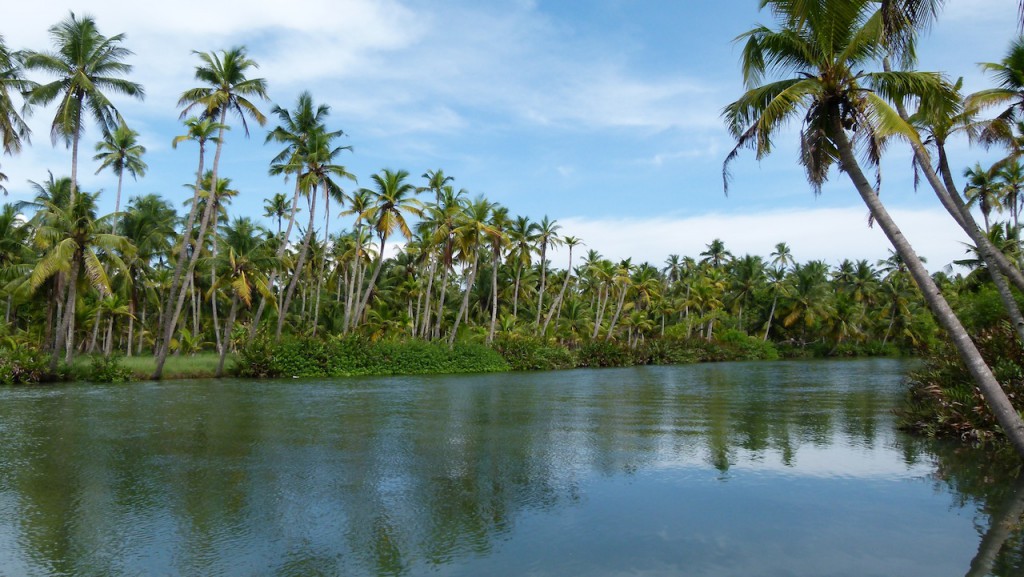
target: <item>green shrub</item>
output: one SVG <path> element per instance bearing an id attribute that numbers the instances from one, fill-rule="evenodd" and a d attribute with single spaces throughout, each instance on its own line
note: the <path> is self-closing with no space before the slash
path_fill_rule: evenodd
<path id="1" fill-rule="evenodd" d="M 537 338 L 512 334 L 504 334 L 498 336 L 492 344 L 493 348 L 500 354 L 511 369 L 516 371 L 535 370 L 553 370 L 573 368 L 577 366 L 576 356 L 568 349 L 559 345 L 548 344 Z"/>
<path id="2" fill-rule="evenodd" d="M 759 338 L 750 336 L 740 330 L 728 329 L 720 332 L 716 338 L 719 343 L 731 354 L 734 360 L 775 360 L 779 358 L 779 354 L 773 343 Z"/>
<path id="3" fill-rule="evenodd" d="M 580 367 L 615 367 L 630 366 L 636 364 L 648 364 L 648 362 L 637 363 L 634 358 L 634 353 L 627 346 L 614 342 L 603 340 L 595 340 L 584 344 L 577 351 L 578 362 Z M 650 355 L 639 355 L 648 359 Z"/>
<path id="4" fill-rule="evenodd" d="M 988 406 L 953 346 L 947 342 L 935 347 L 927 356 L 923 367 L 911 373 L 909 391 L 899 415 L 900 426 L 905 429 L 934 437 L 955 437 L 963 440 L 980 441 L 1002 438 L 998 425 Z M 974 340 L 980 352 L 1011 400 L 1017 404 L 1024 396 L 1024 350 L 1009 322 L 1001 322 L 996 326 L 982 331 L 974 336 Z"/>
<path id="5" fill-rule="evenodd" d="M 89 370 L 84 376 L 85 380 L 91 381 L 97 383 L 123 383 L 131 381 L 133 376 L 131 369 L 123 366 L 119 355 L 112 355 L 108 357 L 99 355 L 92 357 Z"/>
<path id="6" fill-rule="evenodd" d="M 415 340 L 393 340 L 373 341 L 360 336 L 349 335 L 325 340 L 306 338 L 285 339 L 276 344 L 261 340 L 243 348 L 239 354 L 238 374 L 248 377 L 331 377 L 365 375 L 420 374 L 444 374 L 478 372 L 491 372 L 508 370 L 508 365 L 497 352 L 483 345 L 462 342 L 449 349 L 446 343 Z"/>
<path id="7" fill-rule="evenodd" d="M 25 346 L 19 346 L 18 348 L 6 350 L 0 348 L 0 384 L 8 385 L 19 384 L 31 384 L 38 383 L 43 380 L 48 380 L 47 357 L 36 348 Z"/>

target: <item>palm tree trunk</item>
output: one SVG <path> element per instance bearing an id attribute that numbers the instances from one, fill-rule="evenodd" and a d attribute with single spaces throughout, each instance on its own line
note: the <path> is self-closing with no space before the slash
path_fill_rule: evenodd
<path id="1" fill-rule="evenodd" d="M 102 308 L 98 308 L 94 320 L 94 324 L 89 346 L 88 345 L 87 354 L 93 354 L 97 344 L 99 334 L 99 330 L 103 319 Z"/>
<path id="2" fill-rule="evenodd" d="M 319 272 L 317 277 L 312 336 L 316 336 L 320 310 L 322 280 L 324 275 L 327 258 L 327 248 L 329 240 L 329 217 L 330 213 L 329 206 L 329 197 L 326 180 L 323 184 L 325 204 L 325 220 L 324 243 L 324 252 L 321 260 Z"/>
<path id="3" fill-rule="evenodd" d="M 464 293 L 462 303 L 456 317 L 448 339 L 449 348 L 452 347 L 456 338 L 459 325 L 463 315 L 468 312 L 468 305 L 471 291 L 474 285 L 477 271 L 479 256 L 475 251 L 474 256 L 468 276 L 466 289 Z"/>
<path id="4" fill-rule="evenodd" d="M 383 234 L 380 238 L 380 251 L 377 257 L 373 273 L 367 285 L 366 290 L 362 297 L 353 320 L 354 323 L 359 323 L 362 318 L 370 298 L 383 265 L 383 260 L 385 248 L 386 238 Z"/>
<path id="5" fill-rule="evenodd" d="M 230 333 L 233 327 L 238 309 L 240 300 L 237 295 L 233 295 L 231 309 L 230 307 L 229 317 L 225 325 L 223 339 L 224 345 L 220 352 L 216 373 L 215 377 L 220 378 L 223 374 L 223 370 L 230 340 Z"/>
<path id="6" fill-rule="evenodd" d="M 112 354 L 113 342 L 113 333 L 114 315 L 111 314 L 107 322 L 107 329 L 104 341 L 104 348 L 103 353 L 105 358 L 109 358 Z"/>
<path id="7" fill-rule="evenodd" d="M 763 341 L 767 341 L 773 320 L 777 302 L 779 296 L 776 294 L 773 299 L 773 301 L 763 339 Z"/>
<path id="8" fill-rule="evenodd" d="M 546 288 L 546 243 L 541 243 L 540 266 L 541 279 L 538 297 L 535 326 L 540 329 L 540 320 L 543 308 L 543 299 Z"/>
<path id="9" fill-rule="evenodd" d="M 134 287 L 132 287 L 129 302 L 129 313 L 128 322 L 129 320 L 126 347 L 126 355 L 129 359 L 133 354 L 133 345 L 134 327 L 135 315 L 137 308 L 136 302 L 137 298 L 136 292 Z"/>
<path id="10" fill-rule="evenodd" d="M 278 319 L 275 334 L 275 339 L 280 340 L 285 317 L 293 299 L 295 289 L 302 275 L 302 271 L 305 264 L 314 229 L 317 196 L 314 191 L 310 196 L 309 225 L 304 238 L 303 243 L 300 249 L 297 261 L 278 315 Z"/>
<path id="11" fill-rule="evenodd" d="M 1020 455 L 1024 458 L 1024 423 L 959 320 L 937 287 L 915 251 L 892 219 L 860 168 L 849 140 L 837 115 L 833 121 L 831 135 L 838 148 L 842 168 L 848 175 L 873 217 L 904 261 L 930 309 L 938 322 L 946 331 L 1005 434 Z"/>
<path id="12" fill-rule="evenodd" d="M 556 307 L 559 311 L 567 288 L 569 285 L 572 278 L 572 257 L 573 247 L 569 245 L 569 255 L 568 268 L 566 274 L 566 279 L 554 303 L 552 303 L 551 309 L 545 319 L 541 334 L 546 334 L 548 326 L 556 312 Z"/>
<path id="13" fill-rule="evenodd" d="M 421 338 L 428 339 L 430 331 L 432 327 L 431 323 L 432 317 L 431 299 L 433 292 L 433 287 L 438 260 L 434 258 L 430 258 L 428 283 L 424 297 L 424 308 L 420 325 L 420 332 Z"/>
<path id="14" fill-rule="evenodd" d="M 205 234 L 209 225 L 215 203 L 213 198 L 217 186 L 218 178 L 219 163 L 221 156 L 226 126 L 224 124 L 227 108 L 223 107 L 221 113 L 220 122 L 221 126 L 219 130 L 216 150 L 213 165 L 211 171 L 211 191 L 202 216 L 199 232 L 193 252 L 189 259 L 187 274 L 192 275 L 205 238 Z M 177 323 L 185 297 L 185 290 L 183 286 L 179 292 L 173 311 L 165 321 L 166 325 L 162 331 L 162 339 L 156 361 L 156 367 L 152 379 L 159 380 L 162 376 L 163 369 L 169 349 L 174 327 Z M 199 190 L 201 185 L 196 187 L 195 199 L 198 203 Z M 196 177 L 201 182 L 202 176 L 201 172 Z M 186 249 L 184 244 L 181 253 L 185 253 Z M 200 165 L 202 167 L 202 151 Z M 172 281 L 172 295 L 174 293 Z"/>
<path id="15" fill-rule="evenodd" d="M 622 311 L 628 287 L 623 286 L 617 302 L 616 309 L 612 319 L 606 336 L 606 340 L 611 340 L 614 330 Z"/>
<path id="16" fill-rule="evenodd" d="M 441 291 L 437 311 L 436 326 L 434 330 L 434 339 L 440 338 L 440 334 L 444 316 L 444 308 L 448 286 L 447 279 L 449 271 L 449 267 L 442 261 L 443 268 L 441 282 Z"/>
<path id="17" fill-rule="evenodd" d="M 112 225 L 112 234 L 117 234 L 118 226 L 120 218 L 119 211 L 120 213 L 120 202 L 122 190 L 123 176 L 123 168 L 118 174 L 118 184 L 115 201 L 114 219 Z"/>
<path id="18" fill-rule="evenodd" d="M 520 261 L 517 265 L 516 270 L 515 282 L 513 298 L 513 317 L 517 317 L 518 311 L 518 300 L 520 289 L 520 285 L 522 269 L 522 264 Z"/>
<path id="19" fill-rule="evenodd" d="M 222 349 L 222 342 L 220 334 L 220 327 L 218 318 L 216 266 L 211 264 L 210 270 L 211 282 L 210 295 L 212 319 L 217 350 L 219 353 Z M 214 232 L 212 235 L 212 257 L 215 261 L 217 257 L 218 249 L 217 235 L 216 230 L 219 218 L 218 214 L 215 207 L 215 213 Z M 216 189 L 216 184 L 213 188 Z"/>
<path id="20" fill-rule="evenodd" d="M 498 271 L 500 264 L 500 250 L 496 247 L 493 252 L 492 267 L 492 304 L 491 317 L 487 341 L 490 344 L 493 340 L 495 331 L 498 308 Z"/>
<path id="21" fill-rule="evenodd" d="M 73 351 L 73 322 L 76 294 L 76 287 L 80 264 L 80 259 L 77 252 L 72 259 L 71 267 L 67 283 L 67 295 L 63 313 L 55 336 L 56 340 L 49 368 L 51 373 L 55 374 L 62 350 L 66 346 L 65 362 L 70 363 Z"/>

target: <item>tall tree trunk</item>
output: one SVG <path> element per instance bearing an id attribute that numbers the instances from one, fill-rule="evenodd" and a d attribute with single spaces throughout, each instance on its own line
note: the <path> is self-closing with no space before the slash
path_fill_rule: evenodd
<path id="1" fill-rule="evenodd" d="M 442 261 L 443 268 L 441 282 L 441 291 L 437 311 L 436 326 L 434 332 L 434 338 L 436 339 L 440 338 L 440 334 L 442 327 L 444 316 L 444 308 L 447 292 L 448 285 L 447 280 L 450 267 Z"/>
<path id="2" fill-rule="evenodd" d="M 134 286 L 131 289 L 129 301 L 129 313 L 128 322 L 129 320 L 126 347 L 126 356 L 129 358 L 133 356 L 133 343 L 134 329 L 135 315 L 137 308 L 137 295 Z"/>
<path id="3" fill-rule="evenodd" d="M 56 372 L 62 350 L 67 343 L 67 351 L 64 362 L 70 363 L 73 349 L 73 334 L 68 335 L 73 328 L 74 307 L 76 298 L 76 288 L 80 265 L 80 258 L 77 250 L 72 260 L 72 264 L 67 283 L 66 299 L 58 328 L 55 336 L 56 340 L 49 367 L 51 374 Z"/>
<path id="4" fill-rule="evenodd" d="M 560 311 L 561 304 L 567 289 L 572 279 L 572 257 L 573 247 L 569 245 L 569 255 L 568 268 L 566 274 L 566 279 L 556 299 L 552 304 L 551 309 L 545 319 L 541 333 L 542 334 L 546 334 L 548 326 L 556 312 L 556 308 Z"/>
<path id="5" fill-rule="evenodd" d="M 210 271 L 211 285 L 210 294 L 212 322 L 214 330 L 216 346 L 218 352 L 222 351 L 222 342 L 220 332 L 220 326 L 218 317 L 216 266 L 211 263 Z M 217 229 L 219 218 L 219 213 L 215 206 L 214 229 L 212 236 L 212 257 L 215 261 L 218 252 Z M 213 188 L 216 189 L 216 183 Z"/>
<path id="6" fill-rule="evenodd" d="M 380 235 L 380 251 L 377 257 L 375 267 L 358 307 L 354 319 L 354 323 L 359 323 L 363 316 L 383 265 L 383 260 L 385 252 L 386 237 Z"/>
<path id="7" fill-rule="evenodd" d="M 773 320 L 777 302 L 779 296 L 776 294 L 773 299 L 769 317 L 765 331 L 763 341 L 767 341 Z"/>
<path id="8" fill-rule="evenodd" d="M 520 286 L 522 269 L 522 262 L 517 263 L 515 281 L 514 291 L 513 296 L 513 317 L 517 317 L 518 313 L 518 299 L 520 290 Z"/>
<path id="9" fill-rule="evenodd" d="M 299 253 L 297 261 L 278 315 L 278 319 L 275 334 L 275 339 L 280 340 L 282 330 L 286 314 L 290 306 L 298 283 L 302 276 L 302 271 L 305 264 L 314 231 L 315 217 L 317 195 L 314 190 L 310 195 L 309 224 L 301 247 Z"/>
<path id="10" fill-rule="evenodd" d="M 623 284 L 617 303 L 616 309 L 611 321 L 606 337 L 606 340 L 611 340 L 612 336 L 613 336 L 615 327 L 620 317 L 623 308 L 626 295 L 628 291 L 628 287 Z"/>
<path id="11" fill-rule="evenodd" d="M 232 300 L 232 305 L 230 309 L 229 316 L 224 328 L 223 343 L 225 344 L 219 353 L 219 358 L 215 376 L 218 378 L 222 377 L 224 365 L 230 342 L 230 334 L 233 328 L 240 301 L 237 295 L 233 295 Z"/>
<path id="12" fill-rule="evenodd" d="M 961 323 L 937 287 L 915 251 L 890 216 L 859 166 L 851 144 L 837 115 L 832 124 L 832 137 L 839 151 L 842 169 L 846 172 L 874 218 L 906 264 L 930 309 L 938 322 L 946 331 L 1005 434 L 1020 455 L 1024 458 L 1024 423 Z"/>
<path id="13" fill-rule="evenodd" d="M 546 288 L 546 253 L 547 243 L 543 241 L 541 245 L 540 262 L 540 269 L 541 277 L 540 288 L 538 294 L 537 310 L 536 312 L 535 325 L 539 330 L 543 307 L 543 299 Z"/>
<path id="14" fill-rule="evenodd" d="M 95 350 L 99 336 L 99 330 L 103 319 L 102 308 L 98 308 L 95 315 L 94 324 L 89 346 L 88 345 L 87 353 L 91 355 Z"/>
<path id="15" fill-rule="evenodd" d="M 420 334 L 422 339 L 429 339 L 432 326 L 431 323 L 431 298 L 433 291 L 434 280 L 436 273 L 436 266 L 439 261 L 431 256 L 430 260 L 428 282 L 424 297 L 424 309 L 422 313 L 422 318 L 420 324 Z"/>
<path id="16" fill-rule="evenodd" d="M 323 181 L 323 188 L 325 203 L 325 220 L 324 243 L 324 252 L 321 261 L 318 275 L 317 276 L 313 324 L 312 336 L 315 337 L 317 333 L 320 309 L 322 280 L 324 275 L 328 252 L 327 250 L 329 239 L 329 217 L 330 213 L 329 206 L 329 195 L 326 181 Z"/>
<path id="17" fill-rule="evenodd" d="M 211 217 L 215 203 L 213 199 L 217 185 L 219 165 L 224 141 L 226 112 L 226 107 L 221 110 L 220 122 L 221 126 L 218 132 L 218 137 L 215 155 L 211 173 L 211 191 L 202 216 L 199 232 L 193 252 L 189 259 L 187 272 L 189 276 L 193 274 Z M 162 343 L 157 354 L 156 367 L 152 379 L 157 380 L 162 378 L 163 369 L 170 346 L 170 341 L 174 328 L 177 323 L 185 297 L 185 289 L 181 288 L 171 313 L 165 321 L 165 326 L 161 334 Z M 199 197 L 199 186 L 197 186 L 195 196 Z M 196 176 L 201 181 L 203 175 L 201 173 Z M 183 253 L 187 250 L 183 247 L 181 252 Z M 200 163 L 202 166 L 202 151 Z"/>
<path id="18" fill-rule="evenodd" d="M 500 248 L 495 247 L 492 254 L 492 304 L 491 317 L 487 341 L 489 343 L 493 342 L 496 324 L 498 309 L 498 271 L 500 264 Z"/>
<path id="19" fill-rule="evenodd" d="M 468 312 L 468 305 L 471 291 L 474 286 L 479 256 L 475 251 L 474 256 L 468 275 L 466 288 L 460 308 L 455 320 L 448 339 L 449 348 L 452 347 L 456 338 L 459 325 L 463 315 Z"/>

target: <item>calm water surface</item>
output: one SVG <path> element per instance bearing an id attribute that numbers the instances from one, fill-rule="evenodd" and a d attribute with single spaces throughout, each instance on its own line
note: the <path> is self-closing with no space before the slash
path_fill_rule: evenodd
<path id="1" fill-rule="evenodd" d="M 316 381 L 198 381 L 110 386 L 0 389 L 0 575 L 518 575 L 911 576 L 1021 574 L 1024 484 L 1007 477 L 985 454 L 907 438 L 894 430 L 893 416 L 907 364 L 889 360 L 751 363 L 447 377 L 405 377 Z"/>

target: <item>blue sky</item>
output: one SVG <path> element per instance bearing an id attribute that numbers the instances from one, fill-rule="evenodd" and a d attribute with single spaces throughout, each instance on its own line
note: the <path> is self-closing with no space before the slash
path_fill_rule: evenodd
<path id="1" fill-rule="evenodd" d="M 742 92 L 734 37 L 771 17 L 757 12 L 757 0 L 694 2 L 623 0 L 562 1 L 302 0 L 289 9 L 272 0 L 204 2 L 185 0 L 160 6 L 105 0 L 85 0 L 72 6 L 54 2 L 10 6 L 1 32 L 11 48 L 49 48 L 46 29 L 73 10 L 94 15 L 103 34 L 125 33 L 135 69 L 132 78 L 146 86 L 146 101 L 115 101 L 148 149 L 148 177 L 125 185 L 125 197 L 156 191 L 180 204 L 188 195 L 196 160 L 194 146 L 170 147 L 171 138 L 182 132 L 176 102 L 182 91 L 193 86 L 194 50 L 209 51 L 244 44 L 261 67 L 257 73 L 268 80 L 272 103 L 290 107 L 302 89 L 333 107 L 329 125 L 344 130 L 354 151 L 341 159 L 364 187 L 380 168 L 406 169 L 415 176 L 440 167 L 472 195 L 481 194 L 537 221 L 546 214 L 591 248 L 612 259 L 629 257 L 660 264 L 669 253 L 696 256 L 713 238 L 722 238 L 733 253 L 769 254 L 776 242 L 789 242 L 797 259 L 884 258 L 888 246 L 880 231 L 866 227 L 866 211 L 843 175 L 836 174 L 821 196 L 814 198 L 796 161 L 796 129 L 760 164 L 748 153 L 736 162 L 729 197 L 722 193 L 721 164 L 733 144 L 718 114 Z M 975 63 L 1000 59 L 1017 30 L 1016 0 L 948 0 L 941 19 L 920 47 L 920 67 L 964 77 L 967 92 L 987 86 Z M 895 143 L 883 167 L 883 197 L 933 270 L 962 255 L 961 239 L 928 190 L 912 192 L 909 150 Z M 232 213 L 261 217 L 263 200 L 276 192 L 290 193 L 292 185 L 266 175 L 267 164 L 279 147 L 263 144 L 266 130 L 255 126 L 248 141 L 237 125 L 225 144 L 221 173 L 240 191 Z M 49 145 L 50 108 L 33 114 L 34 144 L 17 157 L 0 159 L 13 200 L 29 196 L 27 181 L 70 173 L 70 152 Z M 90 149 L 100 134 L 91 126 L 85 132 L 80 181 L 86 190 L 105 190 L 103 201 L 112 211 L 116 180 L 109 174 L 96 175 Z M 952 155 L 954 166 L 969 166 L 987 154 L 956 142 Z M 338 220 L 331 230 L 348 227 L 349 220 Z"/>

